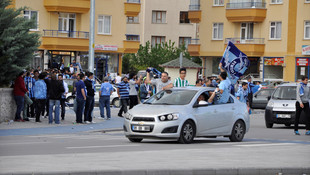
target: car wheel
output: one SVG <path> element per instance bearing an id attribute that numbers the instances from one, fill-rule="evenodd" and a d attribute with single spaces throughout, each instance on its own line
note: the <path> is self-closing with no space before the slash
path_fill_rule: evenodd
<path id="1" fill-rule="evenodd" d="M 242 141 L 245 134 L 246 129 L 245 126 L 244 122 L 240 120 L 238 120 L 233 126 L 231 134 L 231 136 L 229 136 L 230 141 L 235 142 L 240 142 Z"/>
<path id="2" fill-rule="evenodd" d="M 132 142 L 140 142 L 144 139 L 141 138 L 127 138 Z"/>
<path id="3" fill-rule="evenodd" d="M 286 127 L 290 127 L 292 125 L 290 124 L 285 124 Z"/>
<path id="4" fill-rule="evenodd" d="M 120 102 L 119 98 L 115 98 L 112 100 L 112 104 L 113 106 L 118 108 L 119 106 L 120 108 Z"/>
<path id="5" fill-rule="evenodd" d="M 74 103 L 75 96 L 70 96 L 66 99 L 67 103 L 72 104 Z"/>
<path id="6" fill-rule="evenodd" d="M 271 123 L 265 122 L 266 127 L 268 128 L 272 128 L 273 127 L 273 123 Z"/>
<path id="7" fill-rule="evenodd" d="M 192 143 L 196 133 L 196 129 L 194 123 L 191 121 L 187 120 L 183 125 L 181 129 L 181 131 L 180 135 L 179 142 L 183 144 L 187 144 Z"/>

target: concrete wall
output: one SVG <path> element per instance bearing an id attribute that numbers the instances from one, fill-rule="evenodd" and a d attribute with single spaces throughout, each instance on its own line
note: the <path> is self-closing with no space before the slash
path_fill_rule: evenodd
<path id="1" fill-rule="evenodd" d="M 13 93 L 13 89 L 11 88 L 0 88 L 0 97 L 1 95 L 0 102 L 0 123 L 3 122 L 7 121 L 12 120 L 15 118 L 16 108 L 15 99 L 14 101 Z"/>

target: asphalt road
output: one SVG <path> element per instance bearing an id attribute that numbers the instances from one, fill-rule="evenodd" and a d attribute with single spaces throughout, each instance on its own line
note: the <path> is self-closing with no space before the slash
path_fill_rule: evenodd
<path id="1" fill-rule="evenodd" d="M 246 134 L 243 142 L 236 143 L 230 142 L 228 138 L 197 138 L 193 144 L 180 144 L 174 141 L 150 140 L 144 140 L 140 143 L 132 143 L 125 137 L 121 131 L 112 131 L 108 132 L 92 131 L 75 133 L 46 135 L 10 136 L 0 136 L 0 174 L 13 173 L 52 173 L 57 174 L 80 173 L 132 174 L 229 174 L 272 174 L 276 173 L 291 174 L 310 174 L 310 136 L 304 135 L 305 129 L 301 127 L 300 131 L 303 135 L 295 136 L 293 132 L 293 128 L 284 127 L 284 125 L 276 125 L 271 129 L 265 128 L 263 114 L 260 110 L 256 114 L 252 115 L 250 131 Z"/>

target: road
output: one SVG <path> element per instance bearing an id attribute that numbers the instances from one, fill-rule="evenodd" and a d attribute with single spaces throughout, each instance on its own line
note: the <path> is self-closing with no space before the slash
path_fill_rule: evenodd
<path id="1" fill-rule="evenodd" d="M 66 174 L 70 173 L 93 174 L 166 174 L 268 174 L 280 173 L 287 174 L 310 174 L 310 137 L 303 134 L 306 129 L 300 128 L 302 136 L 295 136 L 293 132 L 293 128 L 288 128 L 283 125 L 276 125 L 271 129 L 265 128 L 263 115 L 263 111 L 256 111 L 256 114 L 251 116 L 251 127 L 249 133 L 246 134 L 243 142 L 236 143 L 230 142 L 228 138 L 197 138 L 193 144 L 179 144 L 173 140 L 169 141 L 155 140 L 144 140 L 140 143 L 132 143 L 127 140 L 121 131 L 115 131 L 103 132 L 99 130 L 74 133 L 60 134 L 29 135 L 23 136 L 0 136 L 0 174 L 13 173 L 37 173 Z"/>

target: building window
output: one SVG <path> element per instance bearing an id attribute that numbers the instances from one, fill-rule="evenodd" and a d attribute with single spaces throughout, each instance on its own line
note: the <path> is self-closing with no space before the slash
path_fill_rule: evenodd
<path id="1" fill-rule="evenodd" d="M 212 39 L 215 40 L 222 40 L 223 38 L 223 23 L 213 23 L 213 32 Z"/>
<path id="2" fill-rule="evenodd" d="M 191 37 L 179 37 L 179 47 L 180 47 L 184 44 L 187 49 L 189 43 L 190 45 L 191 43 Z"/>
<path id="3" fill-rule="evenodd" d="M 98 34 L 102 34 L 111 35 L 111 16 L 103 15 L 99 15 L 98 18 Z"/>
<path id="4" fill-rule="evenodd" d="M 180 23 L 190 23 L 190 21 L 188 17 L 188 12 L 180 12 Z"/>
<path id="5" fill-rule="evenodd" d="M 26 19 L 30 19 L 28 20 L 33 19 L 36 21 L 35 27 L 34 25 L 34 28 L 30 29 L 31 30 L 38 30 L 38 26 L 39 22 L 38 17 L 38 11 L 34 11 L 26 10 L 24 12 L 24 18 Z"/>
<path id="6" fill-rule="evenodd" d="M 274 39 L 278 40 L 276 39 L 281 39 L 281 38 L 282 22 L 271 22 L 270 25 L 270 39 Z"/>
<path id="7" fill-rule="evenodd" d="M 283 2 L 283 0 L 271 0 L 270 3 L 273 4 L 282 4 Z"/>
<path id="8" fill-rule="evenodd" d="M 224 0 L 214 0 L 213 2 L 213 6 L 224 6 Z"/>
<path id="9" fill-rule="evenodd" d="M 128 16 L 127 19 L 127 23 L 130 24 L 135 24 L 139 23 L 139 17 L 138 16 L 134 17 Z"/>
<path id="10" fill-rule="evenodd" d="M 151 46 L 153 47 L 157 45 L 157 44 L 161 44 L 165 43 L 165 38 L 167 37 L 163 36 L 152 36 L 151 39 Z"/>
<path id="11" fill-rule="evenodd" d="M 253 35 L 254 23 L 241 23 L 241 39 L 253 39 Z"/>
<path id="12" fill-rule="evenodd" d="M 195 11 L 200 10 L 200 0 L 190 0 L 190 3 L 189 10 Z"/>
<path id="13" fill-rule="evenodd" d="M 139 35 L 130 35 L 126 34 L 126 40 L 131 41 L 139 41 L 140 40 Z"/>
<path id="14" fill-rule="evenodd" d="M 304 26 L 304 39 L 310 39 L 310 21 L 305 21 Z"/>
<path id="15" fill-rule="evenodd" d="M 166 23 L 166 11 L 152 11 L 152 23 Z"/>
<path id="16" fill-rule="evenodd" d="M 75 14 L 67 13 L 59 13 L 59 19 L 58 24 L 59 22 L 58 29 L 58 30 L 66 32 L 69 31 L 74 31 L 75 29 L 75 20 L 76 16 Z"/>

